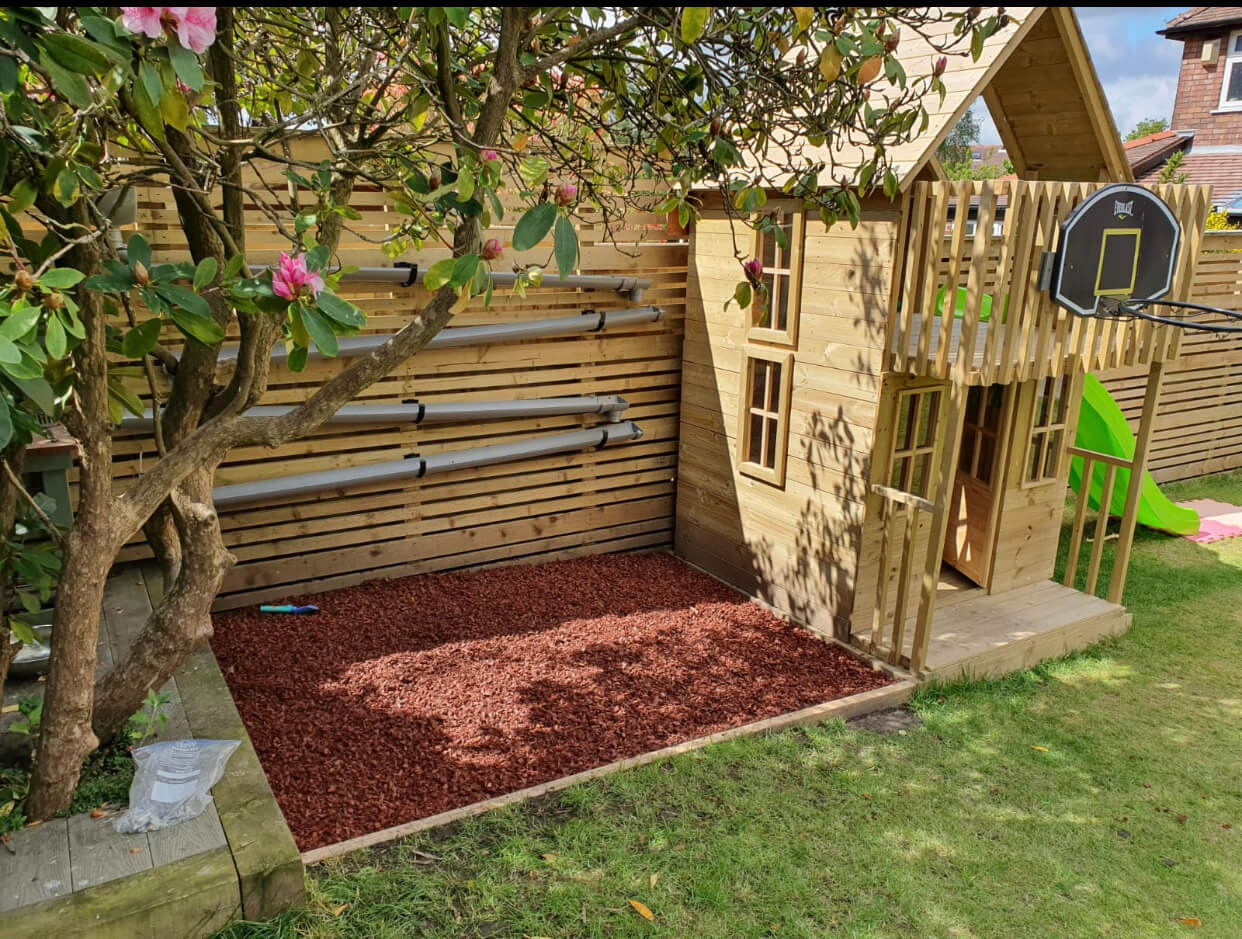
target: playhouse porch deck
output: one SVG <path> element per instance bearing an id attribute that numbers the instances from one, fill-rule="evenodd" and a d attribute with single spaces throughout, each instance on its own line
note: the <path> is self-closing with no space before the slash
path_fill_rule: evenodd
<path id="1" fill-rule="evenodd" d="M 923 677 L 927 679 L 950 680 L 961 677 L 995 677 L 1079 649 L 1108 636 L 1119 635 L 1128 629 L 1133 617 L 1121 606 L 1050 581 L 1041 581 L 1001 594 L 989 595 L 982 589 L 944 578 L 938 589 Z M 916 623 L 913 616 L 908 620 L 904 635 L 902 665 L 907 667 Z M 866 650 L 870 645 L 870 629 L 854 633 L 853 642 Z"/>

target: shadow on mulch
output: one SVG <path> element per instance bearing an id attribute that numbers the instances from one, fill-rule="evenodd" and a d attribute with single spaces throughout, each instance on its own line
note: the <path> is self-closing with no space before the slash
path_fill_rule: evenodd
<path id="1" fill-rule="evenodd" d="M 711 733 L 891 683 L 891 679 L 842 650 L 792 626 L 666 553 L 609 556 L 377 582 L 290 601 L 318 604 L 318 616 L 271 616 L 252 609 L 219 614 L 212 644 L 279 803 L 302 850 L 330 844 Z"/>

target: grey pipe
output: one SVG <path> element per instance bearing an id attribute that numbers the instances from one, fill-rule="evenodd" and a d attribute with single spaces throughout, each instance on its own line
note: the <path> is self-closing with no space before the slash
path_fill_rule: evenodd
<path id="1" fill-rule="evenodd" d="M 664 312 L 661 307 L 646 306 L 637 308 L 603 311 L 586 311 L 580 314 L 524 322 L 443 329 L 426 344 L 425 349 L 450 348 L 521 340 L 602 330 L 611 327 L 657 322 L 663 318 Z M 341 338 L 338 342 L 338 358 L 358 357 L 377 349 L 390 339 L 391 335 L 379 334 Z M 221 349 L 217 361 L 225 363 L 237 360 L 238 349 L 233 347 Z M 279 363 L 287 360 L 287 346 L 273 348 L 272 361 Z M 312 349 L 310 358 L 323 358 L 322 354 Z"/>
<path id="2" fill-rule="evenodd" d="M 344 491 L 353 486 L 366 483 L 403 481 L 450 470 L 473 468 L 591 448 L 600 449 L 611 444 L 642 438 L 642 430 L 630 420 L 616 424 L 513 442 L 444 453 L 425 458 L 417 457 L 391 462 L 282 477 L 266 480 L 216 487 L 212 495 L 217 509 L 227 509 L 258 502 L 269 501 L 274 497 L 285 498 L 333 490 Z"/>
<path id="3" fill-rule="evenodd" d="M 550 273 L 545 273 L 540 287 L 558 287 L 596 289 L 609 289 L 628 295 L 629 299 L 635 302 L 641 301 L 644 291 L 651 286 L 652 279 L 626 276 L 600 275 L 568 275 L 563 278 Z M 425 270 L 419 267 L 364 267 L 355 272 L 347 273 L 342 276 L 342 282 L 396 284 L 407 287 L 422 283 L 425 275 Z M 490 276 L 494 288 L 511 286 L 517 281 L 519 274 L 512 272 L 493 272 Z M 252 266 L 251 271 L 257 274 L 268 268 Z"/>
<path id="4" fill-rule="evenodd" d="M 539 286 L 593 289 L 610 289 L 627 295 L 632 302 L 640 302 L 644 292 L 653 282 L 648 278 L 607 275 L 584 275 L 546 276 Z M 416 265 L 405 267 L 365 267 L 342 275 L 341 282 L 396 284 L 407 288 L 423 282 L 426 270 Z M 516 283 L 519 275 L 514 272 L 491 272 L 490 276 L 493 287 L 508 287 Z M 109 229 L 110 242 L 121 259 L 127 261 L 127 251 L 118 228 L 113 227 Z M 113 219 L 115 224 L 129 224 L 133 222 L 132 214 L 135 210 L 132 205 L 127 207 L 130 214 L 120 219 Z M 249 265 L 250 275 L 258 275 L 269 269 L 268 265 Z M 136 200 L 131 198 L 130 202 L 136 205 Z"/>
<path id="5" fill-rule="evenodd" d="M 583 414 L 605 414 L 610 422 L 620 422 L 620 413 L 628 407 L 628 402 L 620 396 L 590 396 L 504 401 L 422 403 L 415 400 L 398 404 L 372 404 L 346 405 L 329 418 L 327 423 L 352 425 L 435 424 Z M 261 418 L 280 417 L 294 410 L 296 406 L 256 406 L 247 410 L 243 416 Z M 152 430 L 152 410 L 147 409 L 143 418 L 127 415 L 121 422 L 121 429 L 148 432 Z"/>

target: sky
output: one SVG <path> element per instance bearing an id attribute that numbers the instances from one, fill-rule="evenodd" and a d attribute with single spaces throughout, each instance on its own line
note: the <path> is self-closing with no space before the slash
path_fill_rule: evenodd
<path id="1" fill-rule="evenodd" d="M 1176 90 L 1182 44 L 1156 35 L 1169 19 L 1188 7 L 1074 7 L 1119 131 L 1123 136 L 1143 118 L 1170 118 Z M 975 110 L 982 126 L 980 143 L 1001 143 L 985 106 L 979 103 Z"/>

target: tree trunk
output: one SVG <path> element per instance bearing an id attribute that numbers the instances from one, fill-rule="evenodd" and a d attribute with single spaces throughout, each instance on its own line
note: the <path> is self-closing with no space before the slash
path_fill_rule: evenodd
<path id="1" fill-rule="evenodd" d="M 53 623 L 49 677 L 44 697 L 43 717 L 27 811 L 35 820 L 45 820 L 69 808 L 83 762 L 98 745 L 91 728 L 99 629 L 105 581 L 114 557 L 128 536 L 120 537 L 112 513 L 112 447 L 107 385 L 106 316 L 102 295 L 79 287 L 78 300 L 87 337 L 72 353 L 79 381 L 71 407 L 66 410 L 65 423 L 81 445 L 78 512 L 66 543 Z M 95 271 L 100 263 L 100 247 L 94 241 L 75 248 L 68 261 L 79 270 Z M 78 222 L 85 227 L 89 221 L 83 205 Z"/>
<path id="2" fill-rule="evenodd" d="M 165 593 L 129 650 L 127 658 L 108 673 L 101 685 L 95 707 L 93 728 L 100 741 L 107 741 L 122 729 L 129 717 L 139 710 L 148 689 L 162 687 L 193 651 L 212 636 L 211 608 L 223 577 L 236 560 L 223 544 L 218 518 L 210 500 L 214 467 L 209 465 L 187 477 L 175 496 L 175 513 L 182 551 L 182 562 L 176 579 L 165 583 Z"/>

